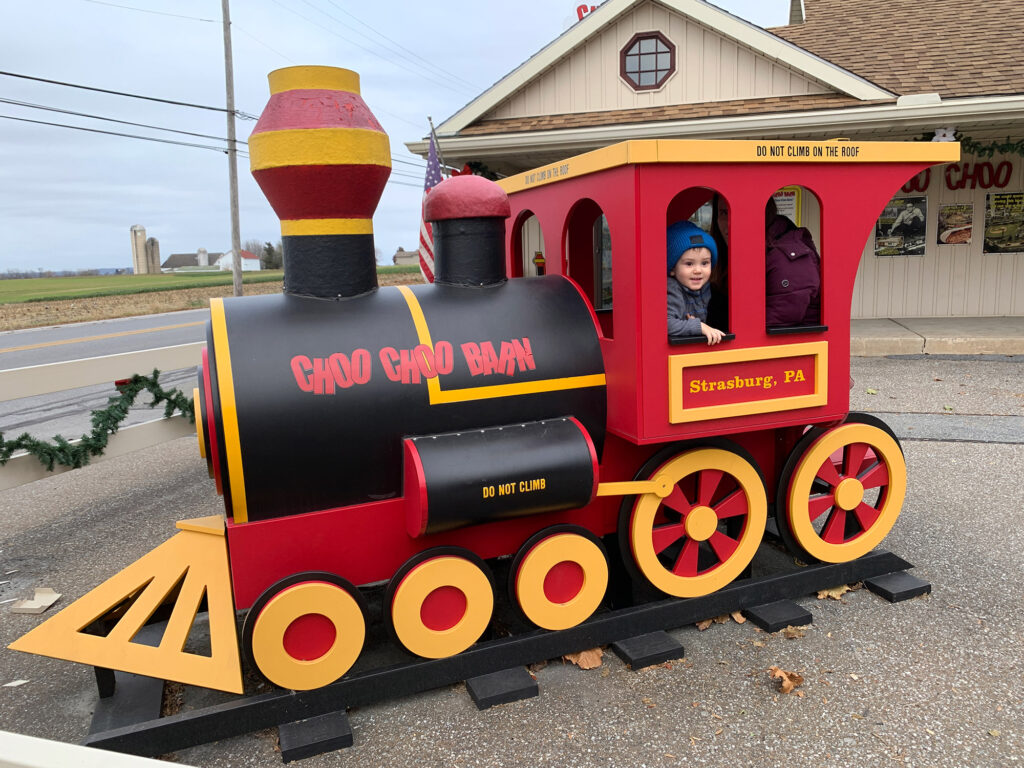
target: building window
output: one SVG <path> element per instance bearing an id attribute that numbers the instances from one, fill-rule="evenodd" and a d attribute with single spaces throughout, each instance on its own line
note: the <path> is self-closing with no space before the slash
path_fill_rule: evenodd
<path id="1" fill-rule="evenodd" d="M 620 75 L 635 90 L 650 90 L 660 88 L 675 70 L 675 47 L 665 36 L 658 32 L 645 32 L 633 36 L 620 52 Z"/>

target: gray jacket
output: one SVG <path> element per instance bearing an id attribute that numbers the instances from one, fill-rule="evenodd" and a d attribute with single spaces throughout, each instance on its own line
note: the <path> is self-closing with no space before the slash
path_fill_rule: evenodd
<path id="1" fill-rule="evenodd" d="M 696 336 L 701 335 L 700 323 L 706 321 L 711 292 L 710 282 L 705 284 L 699 291 L 694 291 L 683 286 L 674 278 L 669 276 L 667 280 L 667 300 L 668 336 Z"/>

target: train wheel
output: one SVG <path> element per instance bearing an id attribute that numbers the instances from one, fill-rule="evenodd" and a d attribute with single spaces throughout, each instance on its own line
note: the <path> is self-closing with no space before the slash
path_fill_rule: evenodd
<path id="1" fill-rule="evenodd" d="M 576 526 L 557 526 L 536 534 L 523 545 L 512 564 L 510 584 L 513 599 L 528 619 L 541 628 L 552 630 L 567 629 L 583 622 L 599 607 L 607 589 L 609 574 L 607 557 L 600 541 L 587 530 Z"/>
<path id="2" fill-rule="evenodd" d="M 738 448 L 723 442 L 721 447 L 695 447 L 659 464 L 648 476 L 665 478 L 671 485 L 670 493 L 663 498 L 653 493 L 637 496 L 628 511 L 626 531 L 633 563 L 642 576 L 662 592 L 679 597 L 694 597 L 708 594 L 726 585 L 739 576 L 753 558 L 763 536 L 767 515 L 767 500 L 764 482 L 753 461 Z"/>
<path id="3" fill-rule="evenodd" d="M 856 559 L 875 548 L 891 529 L 901 509 L 906 490 L 906 464 L 898 441 L 885 423 L 865 414 L 851 414 L 844 423 L 826 431 L 812 430 L 795 447 L 781 477 L 776 505 L 776 517 L 782 538 L 792 550 L 808 559 L 836 563 Z"/>
<path id="4" fill-rule="evenodd" d="M 392 579 L 385 597 L 385 605 L 389 607 L 392 631 L 397 642 L 412 654 L 427 658 L 442 658 L 460 653 L 475 643 L 490 623 L 494 605 L 493 586 L 485 564 L 469 551 L 456 548 L 443 548 L 425 552 L 411 559 Z"/>
<path id="5" fill-rule="evenodd" d="M 361 652 L 365 637 L 365 623 L 362 598 L 357 589 L 345 580 L 328 573 L 310 572 L 292 576 L 279 582 L 266 591 L 248 612 L 243 629 L 243 647 L 261 673 L 273 684 L 293 690 L 308 690 L 326 685 L 338 679 L 350 669 Z"/>

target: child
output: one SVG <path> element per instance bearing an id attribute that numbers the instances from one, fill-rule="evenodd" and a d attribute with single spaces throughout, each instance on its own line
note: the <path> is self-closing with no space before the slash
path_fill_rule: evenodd
<path id="1" fill-rule="evenodd" d="M 668 278 L 667 285 L 668 332 L 670 337 L 704 335 L 710 345 L 719 343 L 723 337 L 723 332 L 706 324 L 711 293 L 710 278 L 711 272 L 717 261 L 717 247 L 713 238 L 697 226 L 687 221 L 679 221 L 669 226 L 666 233 Z"/>

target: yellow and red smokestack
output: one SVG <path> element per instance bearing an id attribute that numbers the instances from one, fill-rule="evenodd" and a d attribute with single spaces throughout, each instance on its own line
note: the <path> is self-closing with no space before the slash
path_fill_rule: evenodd
<path id="1" fill-rule="evenodd" d="M 271 96 L 249 140 L 250 166 L 254 177 L 281 221 L 285 266 L 284 292 L 332 299 L 363 294 L 377 287 L 372 225 L 372 216 L 391 171 L 389 138 L 360 96 L 359 74 L 342 68 L 298 65 L 269 73 Z"/>

